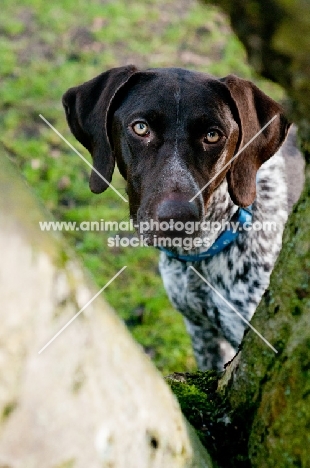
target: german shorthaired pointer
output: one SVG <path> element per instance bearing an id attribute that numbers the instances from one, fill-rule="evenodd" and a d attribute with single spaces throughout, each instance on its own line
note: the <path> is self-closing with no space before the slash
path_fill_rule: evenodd
<path id="1" fill-rule="evenodd" d="M 120 172 L 126 181 L 131 217 L 137 225 L 147 222 L 151 226 L 146 233 L 149 246 L 162 239 L 206 239 L 201 227 L 203 221 L 210 221 L 207 234 L 208 250 L 203 243 L 194 244 L 189 251 L 181 244 L 166 248 L 160 257 L 160 270 L 167 293 L 172 303 L 184 316 L 187 329 L 191 337 L 198 366 L 202 369 L 222 369 L 225 362 L 233 355 L 241 341 L 246 325 L 190 266 L 194 267 L 246 320 L 250 320 L 269 282 L 269 278 L 281 247 L 283 229 L 291 206 L 299 197 L 303 181 L 303 159 L 294 146 L 294 128 L 289 131 L 289 136 L 284 143 L 289 127 L 281 107 L 250 82 L 231 75 L 219 80 L 209 75 L 175 68 L 139 70 L 131 65 L 110 70 L 79 86 L 69 89 L 62 98 L 71 131 L 92 155 L 94 169 L 90 177 L 90 188 L 95 193 L 103 192 L 111 181 L 116 160 Z M 204 251 L 211 252 L 226 229 L 224 225 L 219 229 L 215 222 L 238 220 L 245 207 L 255 227 L 273 221 L 277 229 L 264 230 L 239 228 L 240 232 L 213 256 Z M 190 234 L 176 228 L 177 224 L 191 221 L 195 228 Z M 299 186 L 288 194 L 287 166 L 291 180 L 299 180 Z"/>

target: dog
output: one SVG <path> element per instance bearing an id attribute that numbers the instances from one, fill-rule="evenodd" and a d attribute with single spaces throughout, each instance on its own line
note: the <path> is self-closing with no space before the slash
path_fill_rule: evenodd
<path id="1" fill-rule="evenodd" d="M 161 247 L 159 267 L 165 288 L 174 307 L 183 314 L 199 368 L 222 370 L 224 365 L 236 352 L 247 326 L 268 285 L 271 272 L 281 248 L 283 231 L 290 209 L 300 196 L 303 179 L 303 160 L 294 143 L 296 129 L 290 127 L 281 106 L 265 94 L 251 82 L 232 75 L 219 79 L 207 74 L 176 68 L 140 70 L 131 65 L 109 70 L 79 86 L 71 88 L 63 95 L 63 102 L 68 124 L 74 136 L 93 156 L 93 169 L 90 176 L 90 190 L 95 193 L 101 193 L 110 185 L 115 163 L 126 182 L 130 208 L 130 216 L 138 227 L 147 223 L 149 227 L 143 234 L 149 245 L 157 246 L 160 240 L 170 240 L 173 246 Z M 271 222 L 276 229 L 246 229 L 243 217 L 257 227 Z M 226 223 L 236 219 L 240 226 L 234 234 L 227 235 Z M 194 228 L 189 232 L 178 227 L 190 222 Z M 287 170 L 291 179 L 299 182 L 288 189 Z M 207 237 L 201 227 L 203 223 L 209 222 Z M 191 238 L 192 246 L 185 248 L 181 243 Z M 222 227 L 213 227 L 220 220 Z"/>

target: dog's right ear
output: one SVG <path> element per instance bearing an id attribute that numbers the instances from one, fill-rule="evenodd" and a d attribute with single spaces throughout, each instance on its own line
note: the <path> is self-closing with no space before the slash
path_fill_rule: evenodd
<path id="1" fill-rule="evenodd" d="M 90 187 L 92 192 L 97 193 L 103 192 L 110 184 L 114 170 L 115 162 L 108 135 L 108 114 L 113 100 L 118 92 L 130 78 L 134 74 L 138 71 L 136 67 L 131 65 L 112 69 L 79 86 L 71 88 L 64 94 L 62 100 L 65 110 L 68 124 L 73 134 L 80 143 L 91 153 L 93 160 L 93 169 L 90 178 Z"/>
<path id="2" fill-rule="evenodd" d="M 226 85 L 234 102 L 238 115 L 240 135 L 239 157 L 233 160 L 230 169 L 227 174 L 228 189 L 230 196 L 234 203 L 242 207 L 250 206 L 254 201 L 256 197 L 256 180 L 257 172 L 261 165 L 274 155 L 284 141 L 290 125 L 285 116 L 283 108 L 276 102 L 266 95 L 251 82 L 237 77 L 233 75 L 230 75 L 220 80 Z"/>

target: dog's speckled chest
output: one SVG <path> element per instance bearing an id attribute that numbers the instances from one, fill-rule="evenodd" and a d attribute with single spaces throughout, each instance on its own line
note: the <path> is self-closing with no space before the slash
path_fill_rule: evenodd
<path id="1" fill-rule="evenodd" d="M 258 222 L 262 224 L 270 221 L 276 224 L 276 230 L 253 230 L 241 233 L 235 242 L 222 252 L 210 259 L 202 261 L 193 265 L 217 290 L 228 301 L 240 312 L 245 319 L 250 320 L 263 294 L 269 283 L 270 274 L 281 248 L 283 229 L 288 216 L 287 201 L 287 192 L 285 176 L 285 163 L 280 149 L 273 157 L 260 168 L 257 192 L 257 198 L 253 205 L 253 223 Z M 167 293 L 172 303 L 185 317 L 188 329 L 191 333 L 195 350 L 195 329 L 205 330 L 207 336 L 210 328 L 217 337 L 223 337 L 236 349 L 242 338 L 245 327 L 244 323 L 207 284 L 203 282 L 193 270 L 189 268 L 191 264 L 168 258 L 165 253 L 161 253 L 160 260 L 160 270 Z M 229 198 L 225 181 L 215 192 L 210 205 L 211 217 L 218 220 L 231 215 L 236 209 Z M 205 367 L 202 355 L 201 360 L 195 353 L 200 367 Z M 213 233 L 213 241 L 217 237 Z"/>

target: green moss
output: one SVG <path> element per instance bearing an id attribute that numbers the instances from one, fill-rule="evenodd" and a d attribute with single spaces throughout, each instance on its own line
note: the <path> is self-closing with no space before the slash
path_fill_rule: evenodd
<path id="1" fill-rule="evenodd" d="M 206 439 L 209 433 L 209 429 L 210 422 L 213 418 L 216 411 L 215 401 L 216 395 L 215 393 L 217 381 L 217 373 L 211 372 L 199 372 L 192 374 L 177 374 L 167 377 L 167 381 L 178 400 L 183 414 L 196 430 L 203 443 L 206 445 Z"/>
<path id="2" fill-rule="evenodd" d="M 310 432 L 309 434 L 310 420 L 310 358 L 309 354 L 310 342 L 310 335 L 308 326 L 309 320 L 308 315 L 303 314 L 302 318 L 297 321 L 293 331 L 287 342 L 285 353 L 280 362 L 275 365 L 270 379 L 263 388 L 261 401 L 257 410 L 250 436 L 250 457 L 254 467 L 275 466 L 282 468 L 292 466 L 307 467 L 309 462 Z"/>
<path id="3" fill-rule="evenodd" d="M 211 371 L 203 372 L 199 371 L 194 373 L 175 373 L 165 378 L 178 400 L 183 414 L 195 429 L 200 439 L 215 461 L 221 459 L 218 448 L 219 446 L 215 441 L 218 437 L 219 431 L 226 434 L 225 422 L 224 424 L 225 414 L 225 406 L 223 401 L 216 391 L 219 375 L 216 371 Z"/>
<path id="4" fill-rule="evenodd" d="M 196 430 L 197 433 L 202 441 L 203 443 L 205 439 L 205 431 L 207 427 L 205 419 L 206 415 L 210 412 L 209 406 L 209 402 L 207 397 L 204 393 L 199 391 L 194 385 L 190 385 L 176 382 L 171 384 L 171 388 L 177 397 L 183 414 Z"/>
<path id="5" fill-rule="evenodd" d="M 17 402 L 15 401 L 10 401 L 12 402 L 8 402 L 4 407 L 2 411 L 2 420 L 4 420 L 8 419 L 13 412 L 16 408 L 17 406 Z"/>
<path id="6" fill-rule="evenodd" d="M 217 392 L 218 380 L 222 375 L 213 371 L 204 372 L 173 374 L 167 377 L 167 381 L 178 400 L 183 413 L 195 429 L 203 444 L 216 462 L 220 468 L 250 468 L 250 463 L 247 450 L 247 443 L 253 417 L 249 419 L 249 408 L 247 407 L 238 409 L 238 415 L 234 414 L 229 401 L 224 394 Z"/>

